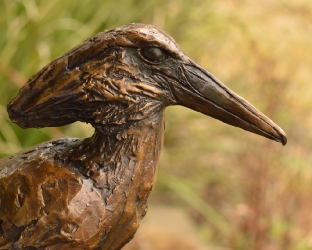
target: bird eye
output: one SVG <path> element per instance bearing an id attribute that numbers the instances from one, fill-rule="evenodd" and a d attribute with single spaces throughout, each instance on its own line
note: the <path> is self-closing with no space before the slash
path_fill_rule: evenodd
<path id="1" fill-rule="evenodd" d="M 161 49 L 157 47 L 143 47 L 140 51 L 142 56 L 147 60 L 154 63 L 158 63 L 162 61 L 167 58 L 167 56 L 165 52 Z"/>

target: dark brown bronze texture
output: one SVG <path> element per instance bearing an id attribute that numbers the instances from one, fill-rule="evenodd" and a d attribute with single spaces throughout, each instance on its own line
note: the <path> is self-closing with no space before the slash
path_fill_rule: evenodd
<path id="1" fill-rule="evenodd" d="M 131 240 L 147 210 L 147 201 L 155 183 L 156 168 L 163 140 L 164 122 L 164 108 L 170 105 L 182 105 L 225 122 L 282 143 L 286 145 L 286 135 L 277 125 L 246 101 L 230 90 L 212 75 L 185 55 L 173 39 L 163 31 L 155 26 L 140 24 L 131 24 L 100 33 L 50 63 L 28 81 L 15 98 L 8 104 L 8 112 L 11 120 L 23 128 L 55 126 L 61 126 L 77 121 L 90 123 L 95 129 L 95 135 L 85 140 L 68 138 L 45 142 L 32 148 L 1 160 L 0 165 L 0 249 L 104 249 L 109 250 L 120 249 Z"/>

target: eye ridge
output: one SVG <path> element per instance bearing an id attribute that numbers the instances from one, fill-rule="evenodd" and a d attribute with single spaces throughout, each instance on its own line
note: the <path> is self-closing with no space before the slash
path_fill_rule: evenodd
<path id="1" fill-rule="evenodd" d="M 158 63 L 162 61 L 167 58 L 167 55 L 161 48 L 153 46 L 149 46 L 141 48 L 140 52 L 143 58 L 151 62 Z"/>

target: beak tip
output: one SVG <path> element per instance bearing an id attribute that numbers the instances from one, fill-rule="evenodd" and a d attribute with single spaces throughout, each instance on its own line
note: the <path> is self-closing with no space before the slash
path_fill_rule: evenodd
<path id="1" fill-rule="evenodd" d="M 279 142 L 281 142 L 284 147 L 287 143 L 287 136 L 285 132 L 280 128 L 279 128 L 277 132 L 278 132 L 279 136 Z"/>
<path id="2" fill-rule="evenodd" d="M 287 143 L 287 137 L 285 133 L 284 135 L 283 133 L 281 142 L 284 147 Z"/>

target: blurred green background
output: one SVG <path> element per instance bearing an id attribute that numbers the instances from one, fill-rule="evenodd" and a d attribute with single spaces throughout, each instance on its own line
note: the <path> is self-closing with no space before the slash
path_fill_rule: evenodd
<path id="1" fill-rule="evenodd" d="M 4 156 L 48 139 L 67 136 L 86 137 L 93 133 L 92 127 L 79 123 L 59 128 L 31 129 L 23 130 L 11 123 L 7 116 L 6 105 L 28 79 L 53 59 L 100 31 L 132 22 L 150 23 L 161 27 L 174 37 L 188 55 L 215 75 L 230 88 L 253 104 L 283 128 L 288 136 L 288 143 L 285 147 L 272 141 L 223 124 L 203 115 L 181 107 L 167 108 L 165 142 L 159 165 L 157 184 L 151 199 L 151 207 L 160 205 L 182 209 L 190 217 L 200 241 L 211 249 L 234 249 L 297 250 L 312 249 L 312 155 L 309 151 L 312 147 L 312 116 L 311 112 L 312 96 L 312 0 L 249 1 L 245 0 L 170 0 L 138 0 L 94 1 L 54 0 L 45 1 L 25 0 L 0 0 L 0 157 Z M 139 243 L 145 241 L 139 229 L 141 239 L 135 239 Z M 157 249 L 153 248 L 139 246 L 135 249 Z M 171 249 L 184 249 L 175 245 Z M 200 249 L 190 247 L 185 249 Z"/>

